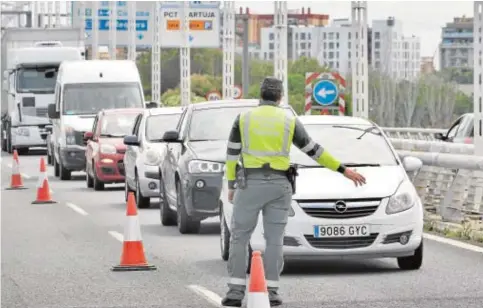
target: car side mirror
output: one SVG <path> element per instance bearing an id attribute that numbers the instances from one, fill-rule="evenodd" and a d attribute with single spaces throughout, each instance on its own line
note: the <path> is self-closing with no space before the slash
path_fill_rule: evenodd
<path id="1" fill-rule="evenodd" d="M 125 145 L 132 146 L 139 146 L 140 144 L 140 143 L 137 136 L 133 135 L 129 135 L 124 137 L 123 142 Z"/>
<path id="2" fill-rule="evenodd" d="M 421 160 L 418 158 L 410 156 L 406 156 L 403 160 L 403 166 L 407 173 L 408 172 L 413 172 L 418 171 L 422 168 L 423 164 Z"/>
<path id="3" fill-rule="evenodd" d="M 166 131 L 163 136 L 163 138 L 162 138 L 164 142 L 173 143 L 180 143 L 183 141 L 179 140 L 179 132 L 174 130 L 171 131 Z"/>
<path id="4" fill-rule="evenodd" d="M 59 119 L 60 117 L 60 112 L 56 111 L 56 105 L 54 104 L 49 104 L 48 107 L 48 115 L 50 119 Z"/>
<path id="5" fill-rule="evenodd" d="M 88 140 L 92 140 L 93 138 L 93 134 L 94 136 L 93 132 L 85 132 L 83 137 L 84 141 L 84 143 L 87 143 Z"/>
<path id="6" fill-rule="evenodd" d="M 435 136 L 435 139 L 444 141 L 447 140 L 447 137 L 441 133 L 435 133 L 434 138 Z"/>

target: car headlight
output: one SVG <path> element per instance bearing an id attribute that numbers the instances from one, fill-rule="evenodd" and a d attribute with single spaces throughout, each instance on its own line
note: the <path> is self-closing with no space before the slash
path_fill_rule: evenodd
<path id="1" fill-rule="evenodd" d="M 14 131 L 16 135 L 20 136 L 24 136 L 26 137 L 30 136 L 30 132 L 28 128 L 26 127 L 17 127 L 15 131 Z"/>
<path id="2" fill-rule="evenodd" d="M 64 126 L 64 130 L 65 138 L 66 145 L 74 145 L 76 144 L 75 135 L 75 131 L 72 127 L 68 126 Z"/>
<path id="3" fill-rule="evenodd" d="M 416 201 L 416 192 L 412 184 L 408 181 L 404 181 L 399 187 L 397 191 L 394 195 L 389 198 L 388 204 L 386 208 L 386 214 L 393 214 L 402 212 L 407 210 L 413 207 Z"/>
<path id="4" fill-rule="evenodd" d="M 191 160 L 188 165 L 188 169 L 189 173 L 222 173 L 224 164 L 215 162 L 196 160 Z"/>
<path id="5" fill-rule="evenodd" d="M 159 165 L 159 164 L 161 161 L 161 156 L 159 152 L 154 150 L 148 150 L 145 152 L 144 159 L 144 163 L 147 165 L 153 165 L 151 166 Z"/>
<path id="6" fill-rule="evenodd" d="M 115 146 L 114 146 L 110 144 L 101 144 L 100 147 L 100 153 L 105 154 L 116 154 L 117 150 L 116 150 Z"/>

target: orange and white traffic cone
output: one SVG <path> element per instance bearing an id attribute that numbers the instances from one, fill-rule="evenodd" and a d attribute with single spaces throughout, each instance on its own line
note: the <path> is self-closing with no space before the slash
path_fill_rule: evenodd
<path id="1" fill-rule="evenodd" d="M 141 271 L 156 270 L 156 266 L 148 264 L 145 257 L 140 228 L 137 212 L 137 208 L 133 192 L 130 192 L 128 197 L 126 217 L 127 215 L 127 222 L 125 228 L 122 254 L 120 264 L 111 268 L 114 271 Z"/>
<path id="2" fill-rule="evenodd" d="M 41 157 L 40 162 L 40 174 L 38 179 L 37 188 L 37 195 L 36 200 L 31 203 L 33 204 L 50 204 L 57 203 L 57 202 L 52 200 L 51 198 L 46 167 L 45 162 L 43 157 Z"/>
<path id="3" fill-rule="evenodd" d="M 27 189 L 27 188 L 23 186 L 23 181 L 19 168 L 19 161 L 18 154 L 17 150 L 14 150 L 12 166 L 12 171 L 11 178 L 10 187 L 6 188 L 8 190 L 14 190 Z"/>
<path id="4" fill-rule="evenodd" d="M 249 288 L 247 304 L 247 308 L 269 308 L 270 304 L 264 270 L 263 263 L 260 251 L 254 251 L 252 254 L 250 274 Z"/>

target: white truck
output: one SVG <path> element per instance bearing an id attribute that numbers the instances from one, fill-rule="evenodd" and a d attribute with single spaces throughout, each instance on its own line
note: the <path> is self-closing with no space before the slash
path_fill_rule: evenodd
<path id="1" fill-rule="evenodd" d="M 80 29 L 62 28 L 41 29 L 25 28 L 6 28 L 2 36 L 1 47 L 1 66 L 2 70 L 1 95 L 1 116 L 2 150 L 12 153 L 15 148 L 19 154 L 27 153 L 30 147 L 46 147 L 47 128 L 51 124 L 48 115 L 48 105 L 54 102 L 54 90 L 58 68 L 63 60 L 85 60 L 85 47 Z"/>

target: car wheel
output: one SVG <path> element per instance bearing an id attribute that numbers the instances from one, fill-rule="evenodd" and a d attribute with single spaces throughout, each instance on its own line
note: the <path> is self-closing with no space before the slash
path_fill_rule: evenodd
<path id="1" fill-rule="evenodd" d="M 149 208 L 150 206 L 150 198 L 148 197 L 144 197 L 142 194 L 139 180 L 137 176 L 137 174 L 135 178 L 136 186 L 136 190 L 135 194 L 136 198 L 136 203 L 138 208 Z"/>
<path id="2" fill-rule="evenodd" d="M 423 256 L 423 241 L 419 246 L 415 251 L 415 252 L 413 256 L 403 257 L 397 258 L 397 262 L 400 269 L 403 270 L 417 270 L 422 266 Z"/>
<path id="3" fill-rule="evenodd" d="M 55 156 L 53 157 L 54 163 L 53 161 L 54 169 L 54 175 L 55 177 L 59 177 L 60 174 L 59 165 L 55 158 Z"/>
<path id="4" fill-rule="evenodd" d="M 173 226 L 177 224 L 177 220 L 176 213 L 172 210 L 170 209 L 167 197 L 166 190 L 164 183 L 164 182 L 161 177 L 159 185 L 161 190 L 160 197 L 160 204 L 159 202 L 160 210 L 160 214 L 161 224 L 164 226 Z"/>
<path id="5" fill-rule="evenodd" d="M 94 184 L 94 181 L 92 177 L 89 173 L 89 170 L 86 170 L 86 182 L 87 188 L 93 188 Z"/>
<path id="6" fill-rule="evenodd" d="M 47 163 L 48 165 L 52 165 L 53 164 L 52 157 L 49 153 L 49 151 L 47 151 Z"/>
<path id="7" fill-rule="evenodd" d="M 193 220 L 192 218 L 188 216 L 184 203 L 184 195 L 182 191 L 181 185 L 179 181 L 176 182 L 177 198 L 177 223 L 178 229 L 181 234 L 195 233 L 199 233 L 201 225 L 201 221 L 197 220 Z"/>
<path id="8" fill-rule="evenodd" d="M 59 163 L 59 167 L 60 179 L 63 180 L 70 180 L 71 178 L 71 171 L 65 168 L 62 164 L 62 162 Z"/>
<path id="9" fill-rule="evenodd" d="M 93 184 L 94 190 L 99 191 L 105 190 L 104 189 L 104 183 L 100 181 L 97 175 L 96 169 L 94 165 L 92 166 L 93 174 Z"/>
<path id="10" fill-rule="evenodd" d="M 220 207 L 220 246 L 221 256 L 224 261 L 227 261 L 229 257 L 230 239 L 230 232 L 228 228 L 227 224 L 223 211 L 223 207 Z"/>

